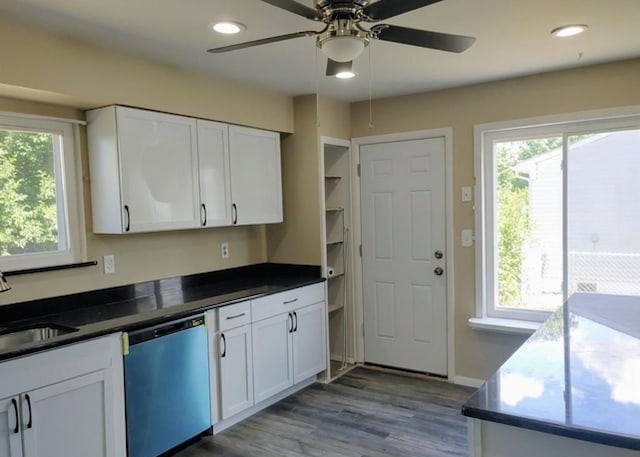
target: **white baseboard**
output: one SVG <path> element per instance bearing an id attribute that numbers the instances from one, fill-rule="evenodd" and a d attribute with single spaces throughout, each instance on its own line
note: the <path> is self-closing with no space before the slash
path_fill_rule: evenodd
<path id="1" fill-rule="evenodd" d="M 227 419 L 220 421 L 213 425 L 213 435 L 217 434 L 242 421 L 264 409 L 316 382 L 316 376 L 313 376 L 263 401 Z"/>
<path id="2" fill-rule="evenodd" d="M 467 377 L 461 376 L 454 376 L 453 380 L 454 384 L 464 386 L 477 388 L 481 386 L 485 381 L 481 379 Z"/>

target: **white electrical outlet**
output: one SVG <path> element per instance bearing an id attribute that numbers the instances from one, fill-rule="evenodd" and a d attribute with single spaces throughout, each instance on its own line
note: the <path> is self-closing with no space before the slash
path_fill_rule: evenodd
<path id="1" fill-rule="evenodd" d="M 222 242 L 220 245 L 221 253 L 221 257 L 224 259 L 229 258 L 229 246 L 228 242 Z"/>
<path id="2" fill-rule="evenodd" d="M 104 273 L 107 274 L 114 274 L 115 272 L 115 260 L 114 255 L 106 255 L 104 256 L 103 257 L 103 261 Z"/>

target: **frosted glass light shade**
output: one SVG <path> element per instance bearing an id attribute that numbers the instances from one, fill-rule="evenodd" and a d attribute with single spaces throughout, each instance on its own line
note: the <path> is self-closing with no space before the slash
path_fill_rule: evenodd
<path id="1" fill-rule="evenodd" d="M 329 58 L 337 62 L 345 62 L 352 61 L 358 57 L 363 51 L 365 47 L 364 41 L 360 38 L 349 36 L 339 36 L 326 39 L 322 44 L 321 48 L 324 54 Z"/>

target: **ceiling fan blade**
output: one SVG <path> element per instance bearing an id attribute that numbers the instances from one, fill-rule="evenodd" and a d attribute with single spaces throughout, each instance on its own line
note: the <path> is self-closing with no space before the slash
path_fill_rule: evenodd
<path id="1" fill-rule="evenodd" d="M 318 33 L 314 31 L 303 31 L 299 32 L 282 35 L 246 42 L 210 49 L 206 52 L 217 54 L 256 46 L 273 43 L 306 36 L 312 36 Z"/>
<path id="2" fill-rule="evenodd" d="M 371 21 L 378 21 L 386 19 L 439 2 L 443 0 L 380 0 L 365 7 L 363 10 L 364 15 Z"/>
<path id="3" fill-rule="evenodd" d="M 335 76 L 339 73 L 352 71 L 352 67 L 353 61 L 343 62 L 339 62 L 329 59 L 328 59 L 327 63 L 326 72 L 326 76 Z"/>
<path id="4" fill-rule="evenodd" d="M 308 19 L 315 20 L 322 20 L 322 14 L 318 10 L 310 8 L 301 4 L 296 1 L 292 0 L 262 0 L 263 2 L 280 8 L 290 12 L 304 17 Z"/>
<path id="5" fill-rule="evenodd" d="M 375 26 L 371 29 L 375 38 L 386 41 L 446 51 L 459 53 L 465 51 L 475 42 L 476 38 L 472 37 L 429 31 L 384 24 L 380 24 Z"/>

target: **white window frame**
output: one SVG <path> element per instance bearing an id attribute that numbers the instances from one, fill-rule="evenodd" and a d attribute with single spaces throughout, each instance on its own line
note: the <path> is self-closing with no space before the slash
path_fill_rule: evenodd
<path id="1" fill-rule="evenodd" d="M 0 257 L 0 271 L 15 271 L 65 265 L 86 261 L 86 242 L 84 218 L 84 204 L 82 196 L 82 171 L 80 155 L 78 121 L 54 119 L 37 116 L 0 112 L 0 128 L 7 129 L 48 133 L 60 135 L 62 143 L 62 154 L 59 150 L 59 145 L 54 143 L 54 164 L 56 184 L 56 198 L 57 206 L 63 206 L 63 212 L 58 211 L 58 226 L 60 250 L 51 252 L 22 254 Z"/>
<path id="2" fill-rule="evenodd" d="M 537 327 L 530 324 L 544 321 L 551 313 L 546 311 L 507 309 L 497 309 L 495 297 L 497 289 L 497 277 L 495 263 L 496 256 L 495 193 L 495 181 L 493 147 L 495 141 L 510 141 L 557 136 L 564 136 L 562 163 L 566 163 L 565 156 L 567 148 L 566 136 L 578 134 L 634 128 L 640 128 L 640 105 L 620 108 L 580 112 L 476 125 L 474 129 L 475 218 L 476 242 L 476 317 L 469 320 L 473 328 L 489 330 L 504 331 L 511 333 L 530 333 Z M 566 297 L 567 272 L 566 257 L 567 226 L 566 221 L 566 177 L 567 167 L 563 167 L 563 258 L 563 293 Z"/>

